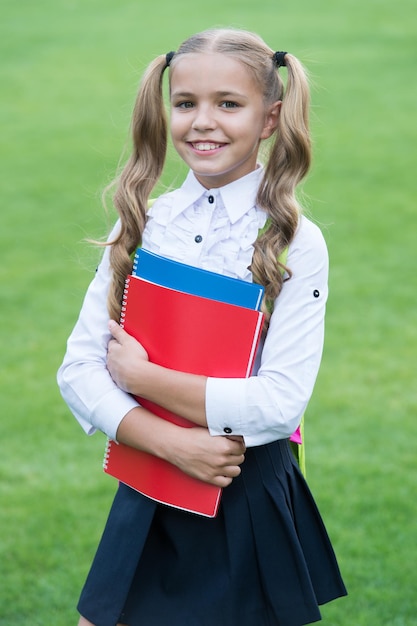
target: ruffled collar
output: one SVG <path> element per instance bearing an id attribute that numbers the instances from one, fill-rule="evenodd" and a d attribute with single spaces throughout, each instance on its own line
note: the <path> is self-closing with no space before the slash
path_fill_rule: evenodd
<path id="1" fill-rule="evenodd" d="M 201 198 L 212 196 L 216 197 L 220 195 L 231 224 L 235 223 L 252 208 L 255 207 L 257 191 L 263 175 L 263 168 L 260 164 L 256 170 L 237 180 L 229 184 L 219 188 L 207 189 L 200 184 L 192 171 L 189 172 L 184 182 L 180 188 L 174 192 L 173 202 L 171 210 L 171 218 L 172 220 Z"/>

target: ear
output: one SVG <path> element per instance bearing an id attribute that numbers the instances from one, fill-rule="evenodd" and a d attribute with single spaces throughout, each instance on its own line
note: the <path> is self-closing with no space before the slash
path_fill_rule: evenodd
<path id="1" fill-rule="evenodd" d="M 266 112 L 265 120 L 265 124 L 260 137 L 262 139 L 268 139 L 273 133 L 277 129 L 278 123 L 282 101 L 277 101 L 269 106 Z"/>

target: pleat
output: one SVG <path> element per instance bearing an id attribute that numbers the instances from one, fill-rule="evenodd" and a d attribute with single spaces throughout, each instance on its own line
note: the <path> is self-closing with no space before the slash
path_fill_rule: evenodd
<path id="1" fill-rule="evenodd" d="M 144 547 L 156 508 L 156 503 L 124 485 L 120 484 L 112 505 L 104 531 L 77 606 L 79 613 L 98 626 L 115 626 L 118 621 L 122 610 Z"/>
<path id="2" fill-rule="evenodd" d="M 319 605 L 347 594 L 331 543 L 319 512 L 309 489 L 290 451 L 288 441 L 284 440 L 253 449 L 243 479 L 254 532 L 256 553 L 262 580 L 263 587 L 277 623 L 294 624 L 306 624 L 320 619 Z"/>
<path id="3" fill-rule="evenodd" d="M 346 594 L 332 547 L 314 500 L 285 440 L 247 450 L 241 473 L 223 493 L 219 514 L 213 520 L 156 504 L 122 484 L 114 501 L 105 530 L 79 603 L 79 612 L 98 626 L 114 626 L 118 621 L 135 626 L 296 626 L 312 623 L 321 619 L 318 605 Z"/>
<path id="4" fill-rule="evenodd" d="M 230 581 L 230 590 L 229 605 L 233 608 L 233 612 L 231 624 L 251 626 L 255 624 L 263 626 L 275 624 L 272 620 L 272 614 L 263 589 L 256 548 L 255 533 L 251 518 L 249 505 L 242 476 L 241 474 L 224 493 L 222 507 L 225 523 L 225 530 L 227 541 L 227 563 Z"/>
<path id="5" fill-rule="evenodd" d="M 263 474 L 263 483 L 275 504 L 276 508 L 282 511 L 278 486 L 284 490 L 288 507 L 292 514 L 291 524 L 294 528 L 308 572 L 317 602 L 320 605 L 340 596 L 346 595 L 346 591 L 331 542 L 317 506 L 309 488 L 292 455 L 287 441 L 282 441 L 279 446 L 281 457 L 279 461 L 276 449 L 276 443 L 265 447 L 263 451 L 271 466 L 275 470 L 273 475 L 269 468 Z"/>
<path id="6" fill-rule="evenodd" d="M 226 552 L 223 516 L 221 510 L 215 520 L 182 512 L 168 507 L 158 506 L 122 615 L 122 621 L 130 626 L 148 625 L 163 626 L 212 626 L 216 624 L 232 624 L 227 600 L 229 596 L 229 584 L 227 569 L 223 567 Z"/>
<path id="7" fill-rule="evenodd" d="M 242 474 L 242 496 L 241 501 L 245 501 L 247 512 L 244 519 L 247 526 L 245 547 L 251 542 L 252 562 L 252 573 L 258 578 L 258 582 L 268 614 L 268 623 L 278 626 L 298 626 L 316 621 L 321 618 L 308 569 L 299 540 L 295 532 L 289 492 L 282 480 L 276 476 L 264 447 L 258 449 L 254 448 L 246 455 L 245 468 Z M 276 485 L 274 499 L 263 485 L 272 482 L 271 474 Z M 226 518 L 228 503 L 227 498 L 224 503 Z M 279 445 L 276 454 L 281 454 Z"/>

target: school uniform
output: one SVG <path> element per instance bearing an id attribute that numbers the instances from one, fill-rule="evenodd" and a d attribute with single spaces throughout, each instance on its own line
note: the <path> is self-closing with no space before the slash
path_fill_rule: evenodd
<path id="1" fill-rule="evenodd" d="M 218 517 L 209 519 L 157 504 L 122 484 L 118 489 L 104 533 L 79 602 L 79 612 L 98 626 L 113 626 L 119 621 L 132 626 L 297 626 L 320 620 L 319 605 L 346 594 L 336 559 L 317 507 L 290 451 L 288 438 L 297 428 L 313 390 L 322 354 L 328 271 L 327 249 L 319 228 L 303 216 L 288 251 L 287 264 L 293 272 L 276 301 L 267 336 L 261 341 L 251 379 L 207 379 L 206 410 L 209 432 L 215 437 L 227 432 L 244 436 L 247 448 L 241 474 L 223 491 Z M 256 195 L 262 174 L 262 167 L 220 189 L 205 190 L 190 172 L 182 187 L 159 198 L 150 209 L 142 244 L 144 248 L 172 259 L 249 281 L 254 240 L 268 217 L 256 204 Z M 114 439 L 121 419 L 138 403 L 114 384 L 105 366 L 108 339 L 106 300 L 110 284 L 108 249 L 89 288 L 78 321 L 68 342 L 67 352 L 57 377 L 62 395 L 88 435 L 99 429 Z"/>

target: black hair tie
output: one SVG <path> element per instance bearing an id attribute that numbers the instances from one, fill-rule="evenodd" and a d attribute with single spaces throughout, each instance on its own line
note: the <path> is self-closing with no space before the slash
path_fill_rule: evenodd
<path id="1" fill-rule="evenodd" d="M 173 57 L 174 57 L 175 53 L 175 51 L 170 51 L 170 52 L 166 54 L 166 67 L 169 67 Z"/>
<path id="2" fill-rule="evenodd" d="M 279 68 L 283 66 L 286 66 L 285 55 L 286 57 L 287 52 L 283 51 L 276 51 L 273 56 L 273 60 L 277 68 Z"/>

